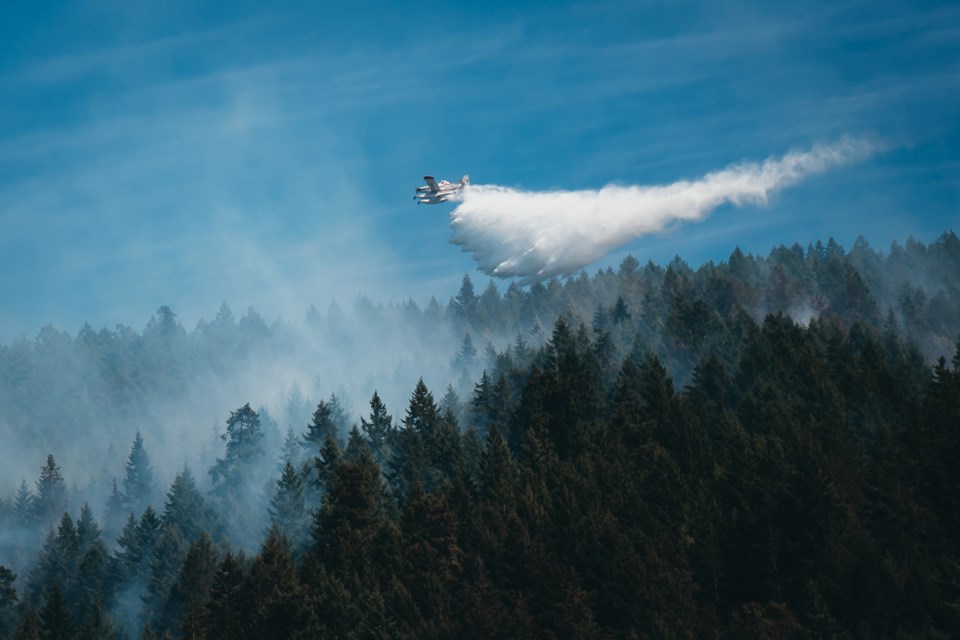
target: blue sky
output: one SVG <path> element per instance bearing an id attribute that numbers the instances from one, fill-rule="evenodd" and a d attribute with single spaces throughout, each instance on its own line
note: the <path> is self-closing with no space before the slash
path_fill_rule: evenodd
<path id="1" fill-rule="evenodd" d="M 608 183 L 655 184 L 695 177 L 741 160 L 759 160 L 848 134 L 874 136 L 888 149 L 861 164 L 837 168 L 784 191 L 765 207 L 720 208 L 705 221 L 637 240 L 589 268 L 616 265 L 628 253 L 663 263 L 677 253 L 693 265 L 726 258 L 735 246 L 765 254 L 772 246 L 834 237 L 848 248 L 860 233 L 881 250 L 911 234 L 926 242 L 960 223 L 960 7 L 949 3 L 889 2 L 624 2 L 440 4 L 386 3 L 125 2 L 100 0 L 80 3 L 14 3 L 0 20 L 0 342 L 33 335 L 48 322 L 74 333 L 82 324 L 142 326 L 157 307 L 169 304 L 189 328 L 226 302 L 240 313 L 250 304 L 266 317 L 300 318 L 312 302 L 322 309 L 334 298 L 349 306 L 359 293 L 381 301 L 453 296 L 464 272 L 485 284 L 471 257 L 450 244 L 449 206 L 417 207 L 410 198 L 423 173 L 529 189 L 598 188 Z"/>

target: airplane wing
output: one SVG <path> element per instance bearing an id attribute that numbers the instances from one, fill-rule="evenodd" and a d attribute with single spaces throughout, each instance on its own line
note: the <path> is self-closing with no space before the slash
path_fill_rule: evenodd
<path id="1" fill-rule="evenodd" d="M 434 177 L 432 176 L 424 176 L 423 179 L 430 188 L 430 192 L 435 192 L 439 191 L 439 186 Z"/>

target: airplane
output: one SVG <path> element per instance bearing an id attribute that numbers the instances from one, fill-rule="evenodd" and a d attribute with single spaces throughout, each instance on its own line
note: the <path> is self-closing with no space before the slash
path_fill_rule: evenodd
<path id="1" fill-rule="evenodd" d="M 456 197 L 463 188 L 469 186 L 470 182 L 469 176 L 465 175 L 457 185 L 446 180 L 443 180 L 438 183 L 433 176 L 424 176 L 423 179 L 427 185 L 418 187 L 415 194 L 414 199 L 418 200 L 417 204 L 438 204 L 447 201 Z"/>

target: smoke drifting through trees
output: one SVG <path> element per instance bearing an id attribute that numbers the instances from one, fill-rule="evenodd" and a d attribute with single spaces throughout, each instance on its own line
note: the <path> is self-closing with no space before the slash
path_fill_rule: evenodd
<path id="1" fill-rule="evenodd" d="M 728 262 L 693 270 L 677 259 L 665 268 L 628 259 L 615 271 L 499 293 L 489 286 L 478 297 L 468 276 L 442 320 L 463 339 L 446 353 L 448 379 L 458 379 L 465 360 L 484 368 L 467 395 L 417 380 L 401 404 L 386 403 L 374 392 L 363 412 L 343 409 L 336 394 L 320 400 L 293 434 L 271 445 L 265 433 L 271 417 L 244 404 L 221 413 L 220 446 L 207 466 L 181 469 L 163 496 L 119 524 L 114 511 L 98 522 L 85 491 L 66 491 L 72 480 L 59 466 L 73 451 L 46 457 L 33 491 L 26 483 L 0 506 L 0 635 L 113 638 L 119 630 L 144 637 L 348 637 L 379 628 L 392 637 L 497 637 L 766 636 L 955 637 L 960 631 L 956 606 L 960 573 L 956 424 L 960 413 L 960 240 L 949 232 L 927 247 L 913 240 L 883 256 L 859 241 L 849 253 L 835 243 L 776 249 L 764 260 L 733 251 Z M 122 481 L 113 485 L 119 512 L 153 489 L 151 433 L 133 436 Z M 506 348 L 472 346 L 492 325 L 520 331 Z M 777 311 L 810 307 L 816 315 L 800 325 Z M 543 341 L 542 317 L 553 327 Z"/>
<path id="2" fill-rule="evenodd" d="M 629 186 L 609 185 L 599 190 L 531 192 L 491 185 L 472 186 L 464 195 L 462 203 L 451 213 L 452 242 L 473 253 L 481 272 L 501 278 L 516 277 L 528 282 L 559 275 L 568 275 L 608 254 L 611 250 L 635 238 L 656 232 L 677 221 L 699 221 L 721 204 L 763 204 L 772 193 L 828 169 L 865 158 L 877 151 L 874 143 L 861 139 L 845 138 L 834 144 L 817 145 L 807 151 L 793 151 L 780 158 L 771 158 L 761 163 L 747 162 L 730 166 L 693 181 L 683 180 L 663 186 Z"/>

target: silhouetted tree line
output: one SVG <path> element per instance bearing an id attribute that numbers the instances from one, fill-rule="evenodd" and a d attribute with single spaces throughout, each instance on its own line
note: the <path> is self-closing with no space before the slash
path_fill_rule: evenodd
<path id="1" fill-rule="evenodd" d="M 595 637 L 783 637 L 960 637 L 960 344 L 931 365 L 923 354 L 958 326 L 957 298 L 941 301 L 939 292 L 955 290 L 960 268 L 958 238 L 948 233 L 928 248 L 915 243 L 882 257 L 859 244 L 848 254 L 833 243 L 804 250 L 781 248 L 762 260 L 734 252 L 729 262 L 692 272 L 677 259 L 665 269 L 628 260 L 614 271 L 487 296 L 496 314 L 482 317 L 483 297 L 461 291 L 449 308 L 474 337 L 538 297 L 551 299 L 552 331 L 530 321 L 507 349 L 486 349 L 481 373 L 464 399 L 452 385 L 439 402 L 421 379 L 397 421 L 375 392 L 367 415 L 345 430 L 330 403 L 322 401 L 300 433 L 289 433 L 279 469 L 266 463 L 261 414 L 246 405 L 228 414 L 223 455 L 207 470 L 212 490 L 203 492 L 185 467 L 159 502 L 148 456 L 139 433 L 100 526 L 89 506 L 70 514 L 65 480 L 51 454 L 32 490 L 25 482 L 1 508 L 5 541 L 14 554 L 0 569 L 0 638 Z M 909 278 L 923 274 L 893 306 L 880 304 Z M 16 538 L 39 527 L 49 532 L 41 542 Z M 544 306 L 525 310 L 531 320 L 550 316 Z M 249 531 L 265 512 L 269 530 Z M 805 312 L 802 324 L 780 311 Z"/>

